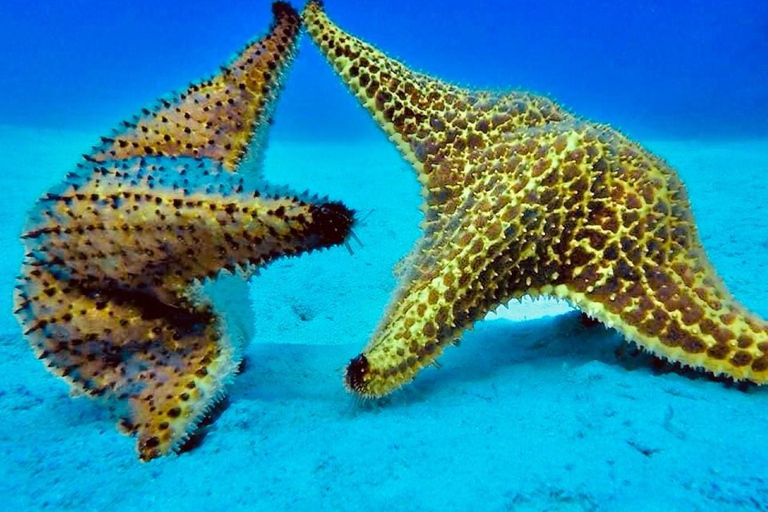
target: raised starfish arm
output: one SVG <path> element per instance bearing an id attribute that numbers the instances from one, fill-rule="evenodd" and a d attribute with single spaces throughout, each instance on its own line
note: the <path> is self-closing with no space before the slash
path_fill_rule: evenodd
<path id="1" fill-rule="evenodd" d="M 65 185 L 44 196 L 31 216 L 24 237 L 30 250 L 39 264 L 55 268 L 69 279 L 90 287 L 117 287 L 152 293 L 165 303 L 178 303 L 194 281 L 214 277 L 221 269 L 256 268 L 276 257 L 341 243 L 347 235 L 351 222 L 350 212 L 338 203 L 317 204 L 288 196 L 271 196 L 266 192 L 243 193 L 242 179 L 225 172 L 218 163 L 199 159 L 149 157 L 109 163 L 84 165 Z"/>
<path id="2" fill-rule="evenodd" d="M 434 166 L 451 156 L 487 146 L 495 133 L 523 127 L 540 126 L 548 122 L 561 120 L 569 116 L 549 99 L 522 92 L 499 94 L 464 89 L 411 70 L 369 44 L 343 31 L 328 18 L 320 1 L 312 0 L 305 7 L 302 18 L 312 39 L 351 91 L 416 169 L 422 183 L 428 183 Z"/>
<path id="3" fill-rule="evenodd" d="M 582 123 L 557 123 L 471 155 L 480 168 L 495 162 L 504 166 L 504 174 L 478 173 L 466 184 L 458 205 L 444 225 L 449 226 L 420 247 L 411 272 L 365 351 L 351 362 L 345 376 L 347 387 L 364 396 L 383 396 L 412 379 L 420 369 L 436 360 L 445 346 L 457 340 L 463 331 L 496 307 L 517 296 L 560 296 L 660 357 L 713 372 L 760 383 L 768 381 L 768 325 L 750 313 L 731 296 L 713 270 L 698 239 L 683 186 L 671 169 L 630 141 L 608 129 Z"/>
<path id="4" fill-rule="evenodd" d="M 223 269 L 256 269 L 277 258 L 343 243 L 352 224 L 352 213 L 341 204 L 243 192 L 238 179 L 213 162 L 152 157 L 81 167 L 82 177 L 71 177 L 69 183 L 51 192 L 39 202 L 25 238 L 28 252 L 15 298 L 16 313 L 39 358 L 77 390 L 106 400 L 120 413 L 124 428 L 137 435 L 140 456 L 144 461 L 176 449 L 204 414 L 216 401 L 237 367 L 239 340 L 231 340 L 232 332 L 203 296 L 198 296 L 196 282 L 216 277 Z"/>
<path id="5" fill-rule="evenodd" d="M 124 122 L 91 153 L 90 158 L 100 162 L 149 155 L 171 155 L 209 158 L 220 162 L 226 170 L 233 171 L 241 167 L 244 159 L 260 158 L 273 107 L 288 67 L 294 58 L 301 22 L 297 12 L 285 2 L 274 2 L 273 7 L 274 20 L 266 36 L 249 43 L 229 65 L 222 67 L 219 73 L 207 79 L 189 86 L 184 92 L 161 100 L 153 107 L 143 109 L 140 114 Z"/>

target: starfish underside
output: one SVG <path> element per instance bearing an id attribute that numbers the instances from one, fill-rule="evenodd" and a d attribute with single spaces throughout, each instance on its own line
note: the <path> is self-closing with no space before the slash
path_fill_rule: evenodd
<path id="1" fill-rule="evenodd" d="M 341 204 L 246 189 L 244 176 L 237 173 L 252 154 L 257 159 L 264 147 L 254 136 L 262 134 L 285 68 L 290 63 L 300 30 L 299 15 L 284 3 L 274 4 L 275 21 L 267 36 L 247 46 L 234 62 L 217 75 L 129 121 L 92 152 L 64 182 L 44 195 L 31 214 L 23 236 L 27 253 L 15 294 L 16 314 L 34 350 L 51 371 L 67 380 L 76 392 L 99 398 L 117 412 L 123 430 L 137 435 L 139 456 L 145 461 L 177 449 L 216 400 L 237 369 L 244 334 L 232 328 L 236 321 L 218 309 L 206 287 L 225 270 L 245 277 L 276 258 L 343 243 L 352 224 L 352 213 Z M 234 302 L 244 297 L 227 297 Z"/>
<path id="2" fill-rule="evenodd" d="M 302 15 L 309 34 L 338 74 L 416 170 L 424 199 L 424 235 L 407 259 L 409 267 L 385 317 L 362 354 L 352 360 L 344 377 L 348 388 L 364 396 L 381 396 L 412 380 L 419 370 L 432 362 L 469 327 L 499 305 L 523 296 L 554 296 L 566 299 L 583 311 L 661 357 L 720 374 L 761 383 L 768 379 L 768 339 L 765 322 L 748 312 L 728 292 L 710 264 L 700 242 L 684 187 L 673 168 L 611 128 L 581 120 L 545 98 L 523 92 L 501 94 L 463 89 L 417 73 L 342 30 L 326 17 L 320 2 L 311 1 Z"/>

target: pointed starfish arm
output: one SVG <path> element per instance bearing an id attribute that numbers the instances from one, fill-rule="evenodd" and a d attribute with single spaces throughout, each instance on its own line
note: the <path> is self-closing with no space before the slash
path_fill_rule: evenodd
<path id="1" fill-rule="evenodd" d="M 119 425 L 125 432 L 138 435 L 138 455 L 145 461 L 177 450 L 203 416 L 223 395 L 224 388 L 236 372 L 240 356 L 238 348 L 244 340 L 231 339 L 229 332 L 204 302 L 185 309 L 166 305 L 149 294 L 118 290 L 91 290 L 75 286 L 33 259 L 26 259 L 23 269 L 23 280 L 16 290 L 17 315 L 38 358 L 42 359 L 50 371 L 66 380 L 75 392 L 96 398 L 108 405 L 119 416 Z"/>
<path id="2" fill-rule="evenodd" d="M 465 329 L 511 298 L 548 295 L 561 297 L 659 356 L 714 373 L 761 383 L 768 381 L 768 330 L 766 323 L 751 314 L 730 295 L 709 264 L 698 238 L 684 189 L 673 170 L 635 144 L 611 130 L 581 122 L 567 122 L 524 133 L 473 155 L 477 171 L 465 186 L 443 229 L 421 243 L 412 257 L 414 266 L 369 345 L 346 369 L 346 386 L 362 396 L 383 396 L 412 379 L 420 369 L 437 359 L 445 346 L 457 340 Z M 503 166 L 504 174 L 481 172 L 494 163 Z"/>
<path id="3" fill-rule="evenodd" d="M 121 414 L 123 428 L 138 435 L 139 454 L 144 461 L 176 449 L 207 410 L 222 396 L 222 390 L 237 368 L 239 340 L 232 339 L 233 332 L 199 292 L 195 282 L 215 277 L 224 269 L 260 267 L 278 257 L 343 243 L 352 224 L 352 213 L 340 204 L 244 192 L 238 178 L 211 161 L 150 157 L 81 166 L 82 177 L 73 175 L 67 184 L 56 188 L 39 202 L 25 236 L 28 253 L 15 297 L 17 315 L 38 357 L 81 392 L 102 398 Z"/>
<path id="4" fill-rule="evenodd" d="M 415 168 L 423 185 L 429 182 L 433 165 L 441 162 L 447 157 L 487 145 L 498 132 L 521 127 L 542 125 L 547 122 L 564 119 L 567 115 L 548 99 L 521 92 L 504 95 L 466 90 L 413 71 L 369 44 L 345 32 L 332 22 L 324 12 L 321 2 L 314 0 L 308 3 L 302 14 L 302 18 L 313 41 L 352 92 Z"/>
<path id="5" fill-rule="evenodd" d="M 209 79 L 190 85 L 184 92 L 162 100 L 154 107 L 145 109 L 133 119 L 125 121 L 110 137 L 103 138 L 103 144 L 95 149 L 90 157 L 98 162 L 150 155 L 204 157 L 219 161 L 228 171 L 234 171 L 249 154 L 259 155 L 275 102 L 287 69 L 294 57 L 301 25 L 298 13 L 289 5 L 283 2 L 273 4 L 274 21 L 267 35 L 247 45 L 231 63 Z"/>
<path id="6" fill-rule="evenodd" d="M 71 177 L 69 183 L 51 192 L 40 201 L 24 236 L 30 251 L 39 264 L 58 268 L 61 275 L 88 287 L 116 287 L 152 292 L 166 302 L 176 303 L 194 281 L 214 277 L 223 269 L 260 267 L 275 257 L 294 254 L 341 243 L 346 237 L 352 222 L 351 212 L 338 203 L 315 203 L 288 196 L 271 196 L 261 192 L 244 193 L 240 178 L 223 171 L 220 165 L 196 159 L 149 158 L 85 165 L 80 168 L 83 177 Z"/>

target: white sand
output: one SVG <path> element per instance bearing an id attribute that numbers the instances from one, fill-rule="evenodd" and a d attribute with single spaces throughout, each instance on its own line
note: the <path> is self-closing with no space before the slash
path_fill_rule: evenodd
<path id="1" fill-rule="evenodd" d="M 351 145 L 271 144 L 265 168 L 268 180 L 331 195 L 362 211 L 373 210 L 356 232 L 364 244 L 351 255 L 341 248 L 274 264 L 253 280 L 252 294 L 256 309 L 256 338 L 247 350 L 248 368 L 231 387 L 231 405 L 211 427 L 199 449 L 141 465 L 134 455 L 134 440 L 117 434 L 107 413 L 87 400 L 68 398 L 66 385 L 48 374 L 26 346 L 10 313 L 0 316 L 0 502 L 5 510 L 215 511 L 220 510 L 473 510 L 639 510 L 696 511 L 765 510 L 767 499 L 768 394 L 763 388 L 746 393 L 705 378 L 693 379 L 673 373 L 655 375 L 645 359 L 628 366 L 613 355 L 620 337 L 602 328 L 584 329 L 575 314 L 517 322 L 500 318 L 482 323 L 442 358 L 443 370 L 426 369 L 414 384 L 380 404 L 357 404 L 341 389 L 341 370 L 365 343 L 379 319 L 396 282 L 390 270 L 418 236 L 418 190 L 415 178 L 388 143 Z M 768 141 L 706 142 L 650 142 L 646 144 L 676 166 L 687 183 L 705 245 L 732 292 L 755 311 L 768 316 L 767 284 L 768 224 L 764 218 Z M 19 130 L 1 127 L 0 200 L 0 308 L 9 313 L 12 281 L 22 258 L 17 238 L 26 210 L 46 187 L 60 180 L 98 135 Z M 529 318 L 558 312 L 535 305 L 499 310 L 502 317 Z"/>

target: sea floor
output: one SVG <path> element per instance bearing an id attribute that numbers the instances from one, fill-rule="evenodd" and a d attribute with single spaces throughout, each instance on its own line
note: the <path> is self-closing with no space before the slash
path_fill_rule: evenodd
<path id="1" fill-rule="evenodd" d="M 512 304 L 465 336 L 460 347 L 447 349 L 440 369 L 426 369 L 412 385 L 381 402 L 360 403 L 345 393 L 340 380 L 345 363 L 361 349 L 385 308 L 396 281 L 391 269 L 418 237 L 418 186 L 413 175 L 387 141 L 356 144 L 271 143 L 264 170 L 269 181 L 330 195 L 359 210 L 365 221 L 355 230 L 363 245 L 352 244 L 353 254 L 342 248 L 275 263 L 251 281 L 257 336 L 247 350 L 245 371 L 234 380 L 228 402 L 200 442 L 186 453 L 143 464 L 136 458 L 133 439 L 118 434 L 107 412 L 86 399 L 71 399 L 65 384 L 47 373 L 33 356 L 11 315 L 11 288 L 23 254 L 18 238 L 26 211 L 46 188 L 61 179 L 99 134 L 46 131 L 0 127 L 0 167 L 0 345 L 0 509 L 9 510 L 133 511 L 318 510 L 373 510 L 652 511 L 768 511 L 768 390 L 729 384 L 657 364 L 646 356 L 634 356 L 613 331 L 581 325 L 579 315 L 558 304 Z M 768 224 L 766 216 L 768 141 L 644 141 L 679 170 L 687 185 L 706 248 L 732 292 L 755 312 L 768 317 Z"/>

